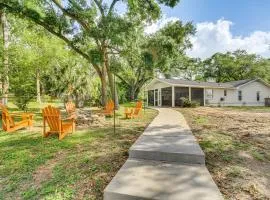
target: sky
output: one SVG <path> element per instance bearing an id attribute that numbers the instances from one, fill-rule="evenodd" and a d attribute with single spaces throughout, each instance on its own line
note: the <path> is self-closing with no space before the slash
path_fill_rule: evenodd
<path id="1" fill-rule="evenodd" d="M 270 0 L 183 0 L 174 8 L 162 7 L 163 15 L 161 19 L 156 23 L 146 28 L 146 33 L 153 33 L 163 26 L 169 21 L 173 21 L 179 19 L 185 22 L 192 21 L 197 30 L 196 34 L 190 38 L 193 45 L 193 49 L 187 51 L 187 54 L 192 57 L 198 57 L 204 59 L 212 55 L 217 52 L 222 52 L 233 51 L 239 49 L 245 50 L 249 53 L 255 53 L 266 58 L 270 58 Z"/>

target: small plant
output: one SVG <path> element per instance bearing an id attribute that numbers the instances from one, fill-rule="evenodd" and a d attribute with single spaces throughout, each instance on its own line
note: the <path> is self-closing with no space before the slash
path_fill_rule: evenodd
<path id="1" fill-rule="evenodd" d="M 184 107 L 192 107 L 193 108 L 199 106 L 199 103 L 195 101 L 191 101 L 187 98 L 183 97 L 180 98 L 181 102 L 181 106 Z"/>
<path id="2" fill-rule="evenodd" d="M 263 154 L 259 152 L 254 150 L 252 153 L 251 153 L 254 158 L 260 161 L 263 161 L 265 158 Z"/>
<path id="3" fill-rule="evenodd" d="M 208 118 L 203 116 L 200 116 L 196 118 L 195 121 L 196 123 L 201 125 L 206 124 L 209 122 Z"/>

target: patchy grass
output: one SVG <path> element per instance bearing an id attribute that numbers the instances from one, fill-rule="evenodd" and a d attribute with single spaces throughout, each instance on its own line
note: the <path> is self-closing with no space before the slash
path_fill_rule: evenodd
<path id="1" fill-rule="evenodd" d="M 213 178 L 226 199 L 270 199 L 270 192 L 269 188 L 270 182 L 270 134 L 270 109 L 262 107 L 241 107 L 219 108 L 214 108 L 200 107 L 191 109 L 185 108 L 177 109 L 184 115 L 199 143 L 206 155 L 206 164 Z"/>
<path id="2" fill-rule="evenodd" d="M 255 112 L 270 112 L 270 107 L 258 106 L 231 106 L 227 107 L 223 107 L 222 109 L 227 110 L 236 111 L 240 111 Z"/>
<path id="3" fill-rule="evenodd" d="M 150 109 L 146 109 L 141 119 L 126 120 L 121 117 L 117 117 L 117 127 L 115 135 L 112 126 L 112 118 L 106 119 L 111 122 L 108 126 L 101 128 L 94 128 L 78 131 L 73 134 L 67 136 L 60 142 L 56 136 L 51 136 L 47 138 L 42 137 L 40 122 L 40 115 L 36 115 L 36 120 L 35 124 L 37 127 L 34 131 L 24 130 L 18 131 L 10 134 L 0 131 L 0 144 L 1 148 L 0 155 L 0 199 L 98 199 L 102 199 L 104 189 L 109 182 L 123 164 L 127 158 L 129 148 L 155 116 L 157 112 Z M 119 115 L 123 112 L 120 109 Z"/>
<path id="4" fill-rule="evenodd" d="M 198 116 L 195 120 L 196 123 L 199 124 L 204 125 L 202 124 L 207 124 L 208 122 L 208 118 L 204 116 Z"/>

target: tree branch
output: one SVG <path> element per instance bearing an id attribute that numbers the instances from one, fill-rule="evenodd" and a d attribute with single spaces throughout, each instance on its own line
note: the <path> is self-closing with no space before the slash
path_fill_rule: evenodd
<path id="1" fill-rule="evenodd" d="M 86 24 L 88 23 L 86 23 L 77 16 L 75 14 L 71 13 L 67 10 L 61 5 L 60 1 L 56 0 L 52 0 L 54 3 L 63 13 L 64 14 L 77 21 L 84 29 L 88 30 L 90 29 L 88 25 Z"/>
<path id="2" fill-rule="evenodd" d="M 104 9 L 102 7 L 101 2 L 97 1 L 99 0 L 94 0 L 95 3 L 99 9 L 102 16 L 103 18 L 105 16 Z"/>
<path id="3" fill-rule="evenodd" d="M 113 10 L 113 9 L 115 5 L 119 0 L 113 0 L 113 2 L 111 4 L 109 8 L 108 15 L 110 15 Z"/>
<path id="4" fill-rule="evenodd" d="M 91 63 L 92 63 L 92 61 L 90 57 L 85 53 L 73 44 L 71 40 L 70 40 L 59 32 L 57 32 L 47 24 L 35 17 L 34 17 L 28 13 L 26 8 L 26 10 L 23 10 L 23 9 L 18 12 L 18 10 L 12 10 L 14 9 L 10 6 L 4 3 L 0 3 L 0 9 L 4 7 L 5 8 L 10 12 L 21 17 L 25 17 L 29 19 L 37 24 L 41 26 L 52 34 L 64 41 L 68 46 L 80 55 Z M 97 65 L 93 65 L 93 66 L 97 72 L 98 73 L 102 73 Z"/>

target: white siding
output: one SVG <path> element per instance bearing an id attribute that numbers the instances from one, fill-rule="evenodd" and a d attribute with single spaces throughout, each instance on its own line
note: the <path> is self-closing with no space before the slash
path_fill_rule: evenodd
<path id="1" fill-rule="evenodd" d="M 212 105 L 231 106 L 244 106 L 242 105 L 251 106 L 263 106 L 264 104 L 264 98 L 269 97 L 270 95 L 270 88 L 262 83 L 258 81 L 256 81 L 242 86 L 234 90 L 230 89 L 227 89 L 227 95 L 228 96 L 224 97 L 224 89 L 213 89 L 213 98 L 208 100 L 206 98 L 206 102 L 208 102 L 208 105 Z M 241 90 L 242 92 L 242 99 L 240 102 L 238 99 L 238 91 Z M 260 93 L 260 101 L 257 101 L 257 91 L 261 92 Z M 221 98 L 224 98 L 224 101 L 220 101 Z"/>
<path id="2" fill-rule="evenodd" d="M 230 105 L 235 103 L 236 101 L 237 96 L 234 96 L 237 94 L 236 89 L 227 89 L 227 96 L 224 96 L 224 91 L 225 89 L 217 89 L 213 89 L 213 98 L 208 100 L 206 96 L 206 106 L 207 104 L 214 105 Z M 221 101 L 221 98 L 223 98 L 223 101 Z"/>
<path id="3" fill-rule="evenodd" d="M 245 85 L 244 85 L 238 89 L 242 91 L 242 105 L 245 104 L 249 106 L 260 106 L 264 105 L 264 98 L 265 98 L 270 96 L 270 88 L 262 83 L 258 81 L 256 81 L 249 84 Z M 257 101 L 257 92 L 260 92 L 260 101 Z"/>
<path id="4" fill-rule="evenodd" d="M 171 85 L 161 82 L 155 82 L 153 84 L 149 85 L 148 84 L 147 90 L 161 89 L 162 88 L 171 87 Z"/>

